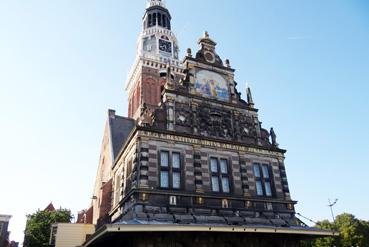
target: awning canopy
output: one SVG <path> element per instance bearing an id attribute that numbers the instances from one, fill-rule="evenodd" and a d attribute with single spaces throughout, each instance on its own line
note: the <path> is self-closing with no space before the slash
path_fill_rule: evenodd
<path id="1" fill-rule="evenodd" d="M 256 226 L 239 226 L 217 225 L 187 225 L 165 224 L 160 223 L 156 224 L 116 224 L 106 225 L 100 229 L 86 241 L 84 245 L 85 247 L 89 246 L 102 237 L 116 233 L 125 233 L 166 232 L 203 232 L 226 233 L 241 233 L 270 234 L 297 235 L 313 238 L 326 237 L 332 237 L 340 235 L 336 232 L 318 229 L 319 228 L 301 227 L 280 227 Z"/>

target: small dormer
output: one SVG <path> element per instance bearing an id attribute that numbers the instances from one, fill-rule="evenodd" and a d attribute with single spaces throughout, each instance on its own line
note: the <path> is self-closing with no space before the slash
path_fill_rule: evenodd
<path id="1" fill-rule="evenodd" d="M 223 63 L 221 59 L 217 54 L 215 49 L 217 44 L 217 43 L 210 38 L 208 32 L 205 32 L 203 37 L 199 39 L 198 44 L 200 45 L 200 49 L 197 53 L 196 55 L 196 59 L 207 63 L 219 66 L 223 66 Z"/>

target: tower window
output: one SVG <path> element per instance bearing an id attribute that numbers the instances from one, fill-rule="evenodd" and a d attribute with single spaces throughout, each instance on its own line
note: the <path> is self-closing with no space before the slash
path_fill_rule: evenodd
<path id="1" fill-rule="evenodd" d="M 167 18 L 167 27 L 170 31 L 171 30 L 171 26 L 169 18 Z"/>
<path id="2" fill-rule="evenodd" d="M 228 164 L 228 160 L 224 159 L 220 159 L 212 157 L 210 159 L 211 183 L 212 185 L 212 190 L 213 192 L 217 192 L 230 193 L 230 182 Z"/>
<path id="3" fill-rule="evenodd" d="M 152 25 L 152 16 L 150 13 L 148 16 L 148 27 L 151 27 Z"/>
<path id="4" fill-rule="evenodd" d="M 156 24 L 157 15 L 155 12 L 153 15 L 153 20 L 152 25 L 155 26 Z"/>
<path id="5" fill-rule="evenodd" d="M 175 189 L 180 189 L 181 187 L 181 154 L 178 152 L 161 151 L 160 154 L 160 186 L 161 188 L 170 189 L 168 188 Z"/>
<path id="6" fill-rule="evenodd" d="M 162 26 L 162 16 L 159 12 L 158 14 L 158 25 L 161 26 Z"/>
<path id="7" fill-rule="evenodd" d="M 162 17 L 163 27 L 166 27 L 166 15 L 163 15 Z"/>
<path id="8" fill-rule="evenodd" d="M 263 196 L 272 197 L 273 193 L 272 192 L 272 185 L 269 166 L 268 164 L 263 164 L 255 163 L 253 164 L 253 168 L 256 184 L 256 192 L 257 196 Z"/>

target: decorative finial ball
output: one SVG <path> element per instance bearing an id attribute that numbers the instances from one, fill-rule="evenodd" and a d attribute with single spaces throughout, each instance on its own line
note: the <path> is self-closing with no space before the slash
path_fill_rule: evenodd
<path id="1" fill-rule="evenodd" d="M 205 38 L 209 38 L 209 34 L 208 31 L 205 31 L 204 36 Z"/>

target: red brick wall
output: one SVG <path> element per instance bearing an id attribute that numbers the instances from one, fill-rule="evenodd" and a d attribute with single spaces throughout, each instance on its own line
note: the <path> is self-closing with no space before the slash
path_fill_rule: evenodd
<path id="1" fill-rule="evenodd" d="M 161 78 L 159 70 L 151 68 L 143 67 L 141 77 L 136 84 L 136 88 L 134 88 L 129 96 L 128 116 L 132 118 L 140 108 L 140 107 L 144 102 L 148 106 L 153 105 L 151 106 L 156 106 L 160 103 L 161 99 L 161 93 L 162 89 L 166 82 L 166 78 Z M 177 81 L 179 80 L 179 76 L 177 74 L 175 80 Z"/>
<path id="2" fill-rule="evenodd" d="M 112 180 L 111 178 L 108 182 L 103 185 L 102 190 L 102 195 L 100 207 L 100 217 L 103 217 L 107 215 L 111 209 L 112 188 Z"/>

